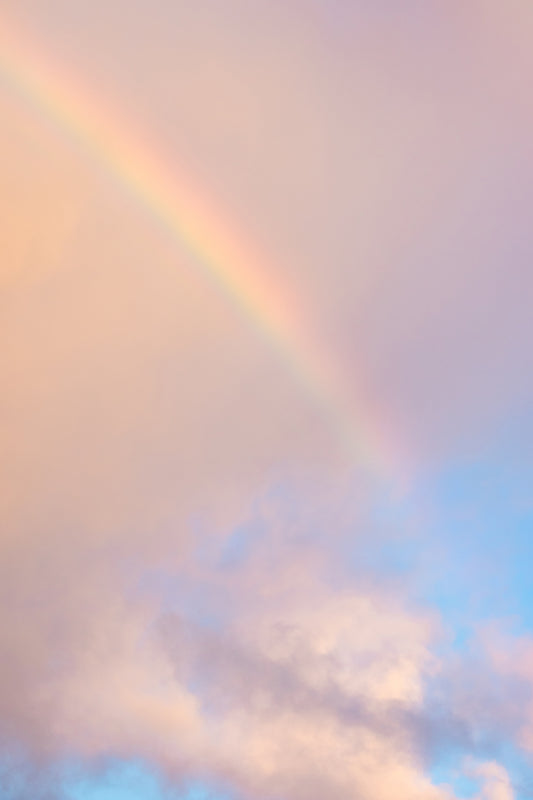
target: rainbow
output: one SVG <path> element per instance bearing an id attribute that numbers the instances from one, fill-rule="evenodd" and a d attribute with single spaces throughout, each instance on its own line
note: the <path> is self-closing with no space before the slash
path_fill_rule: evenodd
<path id="1" fill-rule="evenodd" d="M 35 43 L 0 20 L 0 73 L 18 94 L 72 138 L 91 157 L 96 160 L 163 225 L 206 275 L 277 352 L 328 419 L 350 457 L 378 474 L 389 474 L 397 458 L 389 436 L 384 436 L 382 420 L 369 404 L 356 399 L 352 388 L 348 389 L 331 355 L 312 334 L 310 326 L 305 324 L 300 311 L 268 267 L 245 242 L 243 237 L 206 198 L 195 185 L 158 157 L 156 148 L 149 147 L 143 137 L 132 133 L 133 129 L 100 101 L 96 101 L 86 87 L 41 52 Z"/>

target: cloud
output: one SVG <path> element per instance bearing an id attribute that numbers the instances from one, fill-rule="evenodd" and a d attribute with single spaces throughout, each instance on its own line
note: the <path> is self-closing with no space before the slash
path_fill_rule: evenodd
<path id="1" fill-rule="evenodd" d="M 101 623 L 67 674 L 61 675 L 49 734 L 61 751 L 67 744 L 90 758 L 110 751 L 129 758 L 141 756 L 182 777 L 205 775 L 256 796 L 318 797 L 333 791 L 340 797 L 351 797 L 355 789 L 368 798 L 379 797 L 393 788 L 397 796 L 442 796 L 422 778 L 418 754 L 413 750 L 408 725 L 403 724 L 402 709 L 420 709 L 423 676 L 432 664 L 427 649 L 428 623 L 375 598 L 353 592 L 334 596 L 313 582 L 283 590 L 257 584 L 252 596 L 242 587 L 237 591 L 242 610 L 237 620 L 231 620 L 212 631 L 198 623 L 184 623 L 168 614 L 157 623 L 155 639 L 145 633 L 146 625 L 135 621 L 128 610 L 114 622 Z"/>
<path id="2" fill-rule="evenodd" d="M 486 762 L 477 766 L 474 771 L 475 775 L 483 779 L 483 785 L 480 797 L 484 800 L 514 800 L 515 795 L 508 772 L 503 766 L 494 762 Z"/>
<path id="3" fill-rule="evenodd" d="M 511 632 L 508 626 L 492 624 L 487 626 L 483 632 L 483 643 L 494 674 L 493 685 L 493 695 L 499 687 L 507 687 L 507 701 L 503 710 L 496 700 L 496 712 L 499 724 L 503 730 L 508 729 L 512 737 L 527 751 L 533 750 L 533 642 L 529 634 L 516 635 Z M 505 708 L 509 711 L 507 717 L 503 712 Z"/>
<path id="4" fill-rule="evenodd" d="M 175 781 L 205 777 L 251 796 L 321 797 L 326 792 L 349 798 L 356 787 L 363 797 L 446 797 L 445 791 L 432 788 L 424 774 L 420 732 L 425 726 L 424 683 L 439 666 L 429 651 L 439 626 L 433 617 L 412 611 L 397 592 L 331 583 L 320 535 L 309 539 L 307 517 L 318 517 L 310 507 L 287 528 L 287 515 L 274 513 L 267 504 L 259 536 L 243 560 L 229 565 L 216 556 L 226 548 L 223 540 L 197 540 L 198 550 L 181 557 L 175 575 L 168 566 L 151 582 L 139 567 L 129 568 L 102 551 L 75 560 L 73 554 L 41 553 L 23 574 L 20 553 L 11 585 L 3 585 L 11 601 L 9 612 L 0 616 L 2 640 L 10 643 L 1 697 L 4 734 L 30 749 L 46 764 L 70 753 L 90 762 L 110 754 L 122 759 L 140 759 L 157 766 Z M 15 579 L 24 585 L 16 604 Z M 207 562 L 201 552 L 206 545 L 212 552 Z"/>

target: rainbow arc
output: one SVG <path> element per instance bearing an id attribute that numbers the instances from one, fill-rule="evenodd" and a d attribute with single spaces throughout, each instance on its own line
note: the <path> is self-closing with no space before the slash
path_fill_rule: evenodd
<path id="1" fill-rule="evenodd" d="M 390 474 L 398 458 L 375 411 L 357 397 L 353 387 L 348 388 L 332 358 L 305 323 L 297 306 L 280 283 L 271 277 L 277 273 L 249 247 L 243 236 L 189 179 L 170 168 L 134 129 L 90 93 L 88 89 L 63 66 L 58 65 L 29 39 L 0 20 L 0 72 L 21 96 L 83 147 L 88 156 L 98 161 L 155 218 L 171 233 L 179 247 L 186 251 L 197 266 L 264 337 L 277 352 L 328 419 L 345 449 L 355 461 L 380 474 Z"/>

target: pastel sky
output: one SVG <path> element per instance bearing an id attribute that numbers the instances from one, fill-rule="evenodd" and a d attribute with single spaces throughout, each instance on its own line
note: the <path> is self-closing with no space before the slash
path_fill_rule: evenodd
<path id="1" fill-rule="evenodd" d="M 0 800 L 525 800 L 533 794 L 533 4 L 524 0 L 2 0 L 0 15 Z"/>

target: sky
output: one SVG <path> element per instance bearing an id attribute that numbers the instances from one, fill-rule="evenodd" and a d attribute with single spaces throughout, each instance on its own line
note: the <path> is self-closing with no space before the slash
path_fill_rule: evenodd
<path id="1" fill-rule="evenodd" d="M 0 483 L 0 800 L 525 800 L 533 796 L 533 376 L 531 350 L 533 295 L 533 101 L 533 6 L 526 0 L 283 0 L 92 0 L 3 0 L 0 12 Z"/>

